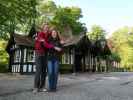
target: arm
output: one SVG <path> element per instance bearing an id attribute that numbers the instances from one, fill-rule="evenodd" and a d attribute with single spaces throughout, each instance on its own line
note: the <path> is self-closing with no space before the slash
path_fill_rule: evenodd
<path id="1" fill-rule="evenodd" d="M 59 52 L 63 51 L 62 50 L 62 43 L 61 45 L 60 41 L 58 41 L 58 45 L 55 47 L 53 48 Z"/>
<path id="2" fill-rule="evenodd" d="M 51 49 L 49 48 L 54 48 L 54 45 L 50 44 L 47 42 L 46 41 L 46 40 L 43 42 L 45 47 Z"/>
<path id="3" fill-rule="evenodd" d="M 43 46 L 43 47 L 50 48 L 54 48 L 54 45 L 50 44 L 46 41 L 46 38 L 44 33 L 40 32 L 39 34 L 38 32 L 37 41 L 41 43 L 40 44 L 44 45 Z"/>
<path id="4" fill-rule="evenodd" d="M 36 38 L 36 41 L 40 42 L 44 42 L 44 37 L 42 32 L 39 32 Z"/>

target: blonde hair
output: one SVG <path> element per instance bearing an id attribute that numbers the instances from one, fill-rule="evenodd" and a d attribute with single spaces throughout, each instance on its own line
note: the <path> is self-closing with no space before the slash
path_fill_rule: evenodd
<path id="1" fill-rule="evenodd" d="M 49 25 L 48 23 L 44 23 L 41 25 L 41 29 L 42 31 L 45 25 L 46 25 L 50 26 Z"/>
<path id="2" fill-rule="evenodd" d="M 49 25 L 48 23 L 42 23 L 44 24 L 37 25 L 37 29 L 38 31 L 42 31 L 44 26 L 46 25 L 50 26 Z"/>

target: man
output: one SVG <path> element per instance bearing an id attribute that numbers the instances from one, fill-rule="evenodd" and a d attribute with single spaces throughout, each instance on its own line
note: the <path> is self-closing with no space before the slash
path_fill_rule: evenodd
<path id="1" fill-rule="evenodd" d="M 47 38 L 49 34 L 49 28 L 48 24 L 44 24 L 42 28 L 42 32 L 40 32 L 38 33 L 36 38 L 35 39 L 35 46 L 36 60 L 35 59 L 36 66 L 36 70 L 34 84 L 34 88 L 33 93 L 36 93 L 40 91 L 40 92 L 44 92 L 47 91 L 45 88 L 46 70 L 47 66 L 47 49 L 53 48 L 58 51 L 62 50 L 61 49 L 57 47 L 53 46 L 55 45 L 50 44 L 47 42 Z"/>

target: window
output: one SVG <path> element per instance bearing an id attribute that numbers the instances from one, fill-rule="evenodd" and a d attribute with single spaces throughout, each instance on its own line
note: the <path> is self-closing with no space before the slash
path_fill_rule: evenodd
<path id="1" fill-rule="evenodd" d="M 14 56 L 14 62 L 20 62 L 20 55 L 21 55 L 19 50 L 16 50 Z"/>
<path id="2" fill-rule="evenodd" d="M 30 62 L 34 62 L 34 56 L 35 58 L 34 54 L 34 51 L 32 50 L 27 50 L 27 61 Z"/>

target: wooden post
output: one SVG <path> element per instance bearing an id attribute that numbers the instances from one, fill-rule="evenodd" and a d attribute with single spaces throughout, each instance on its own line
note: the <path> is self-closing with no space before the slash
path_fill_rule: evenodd
<path id="1" fill-rule="evenodd" d="M 89 62 L 90 60 L 89 65 L 90 70 L 92 73 L 92 60 L 91 55 L 90 53 Z"/>
<path id="2" fill-rule="evenodd" d="M 34 68 L 34 61 L 32 62 L 32 70 L 31 70 L 33 74 L 34 71 L 33 69 Z M 32 47 L 32 49 L 33 50 L 33 58 L 34 58 L 35 53 Z M 34 59 L 33 60 L 34 60 Z"/>
<path id="3" fill-rule="evenodd" d="M 106 72 L 110 71 L 109 70 L 109 61 L 107 57 L 106 62 Z"/>
<path id="4" fill-rule="evenodd" d="M 75 57 L 75 48 L 73 48 L 73 62 L 72 69 L 73 73 L 76 73 L 76 67 L 75 62 L 76 64 Z"/>
<path id="5" fill-rule="evenodd" d="M 23 74 L 23 69 L 24 57 L 24 48 L 20 48 L 21 50 L 21 54 L 20 67 L 20 74 Z"/>
<path id="6" fill-rule="evenodd" d="M 23 56 L 27 56 L 25 58 L 25 63 L 27 67 L 26 66 L 26 71 L 28 74 L 28 67 L 29 69 L 28 62 L 28 49 L 25 49 L 24 52 L 25 55 Z"/>
<path id="7" fill-rule="evenodd" d="M 69 63 L 71 66 L 71 48 L 69 48 Z"/>
<path id="8" fill-rule="evenodd" d="M 85 55 L 83 55 L 83 65 L 82 70 L 84 73 L 86 68 L 85 59 Z"/>
<path id="9" fill-rule="evenodd" d="M 93 69 L 92 67 L 92 72 L 96 72 L 96 66 L 97 68 L 96 63 L 97 62 L 96 57 L 92 56 L 92 63 Z"/>
<path id="10" fill-rule="evenodd" d="M 97 71 L 100 72 L 100 60 L 97 56 L 97 63 L 98 63 L 97 67 Z"/>
<path id="11" fill-rule="evenodd" d="M 87 58 L 87 62 L 88 68 L 88 72 L 90 72 L 90 56 L 88 52 Z"/>
<path id="12" fill-rule="evenodd" d="M 11 51 L 10 55 L 9 56 L 9 63 L 8 67 L 9 65 L 8 72 L 12 72 L 12 65 L 14 61 L 14 51 Z"/>

